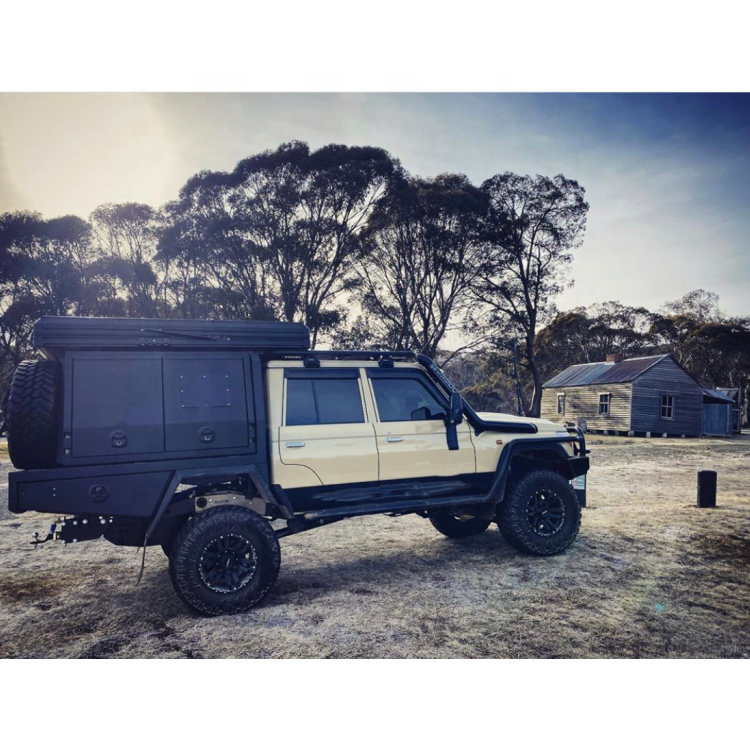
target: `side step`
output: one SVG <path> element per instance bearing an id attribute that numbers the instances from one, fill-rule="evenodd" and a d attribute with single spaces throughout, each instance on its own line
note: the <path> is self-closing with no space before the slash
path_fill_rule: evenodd
<path id="1" fill-rule="evenodd" d="M 422 499 L 408 499 L 400 501 L 354 505 L 338 508 L 332 508 L 307 512 L 301 516 L 304 520 L 312 522 L 336 518 L 342 518 L 390 512 L 403 513 L 431 510 L 440 508 L 463 507 L 471 505 L 486 505 L 487 501 L 484 495 L 471 495 L 457 497 Z"/>

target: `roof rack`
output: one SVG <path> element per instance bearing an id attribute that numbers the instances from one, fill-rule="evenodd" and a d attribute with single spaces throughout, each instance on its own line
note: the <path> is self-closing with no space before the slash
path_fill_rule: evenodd
<path id="1" fill-rule="evenodd" d="M 305 367 L 320 367 L 320 360 L 364 360 L 375 361 L 382 367 L 392 367 L 395 361 L 416 361 L 416 352 L 410 351 L 365 350 L 355 351 L 335 350 L 321 351 L 315 350 L 311 351 L 285 351 L 273 352 L 269 357 L 285 360 L 303 360 Z"/>

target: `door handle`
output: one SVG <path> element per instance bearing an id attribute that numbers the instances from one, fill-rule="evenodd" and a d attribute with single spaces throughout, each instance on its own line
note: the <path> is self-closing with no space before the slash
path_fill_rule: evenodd
<path id="1" fill-rule="evenodd" d="M 387 442 L 392 443 L 403 442 L 404 437 L 399 437 L 393 436 L 391 437 L 387 437 Z"/>
<path id="2" fill-rule="evenodd" d="M 300 448 L 305 446 L 305 442 L 303 441 L 295 441 L 291 442 L 287 442 L 286 445 L 287 448 Z"/>

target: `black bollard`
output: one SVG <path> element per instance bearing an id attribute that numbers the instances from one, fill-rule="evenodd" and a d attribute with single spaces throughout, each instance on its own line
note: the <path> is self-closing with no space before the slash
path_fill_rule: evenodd
<path id="1" fill-rule="evenodd" d="M 714 471 L 704 470 L 698 472 L 698 481 L 697 504 L 699 508 L 716 508 L 717 473 Z"/>

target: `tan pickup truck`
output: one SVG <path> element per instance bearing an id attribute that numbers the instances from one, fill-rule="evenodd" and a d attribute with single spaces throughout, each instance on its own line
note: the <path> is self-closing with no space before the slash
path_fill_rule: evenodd
<path id="1" fill-rule="evenodd" d="M 70 544 L 103 536 L 114 544 L 147 547 L 159 544 L 168 556 L 175 592 L 190 606 L 206 615 L 239 612 L 257 604 L 273 585 L 280 566 L 280 538 L 360 514 L 419 514 L 447 537 L 462 537 L 482 533 L 495 521 L 508 542 L 522 552 L 537 555 L 560 554 L 575 540 L 580 524 L 589 462 L 583 432 L 538 419 L 475 412 L 430 358 L 411 352 L 310 351 L 307 329 L 299 324 L 78 318 L 43 318 L 35 325 L 34 342 L 44 358 L 22 363 L 16 372 L 5 409 L 11 459 L 20 471 L 10 473 L 9 510 L 18 513 L 30 510 L 63 515 L 36 544 L 57 540 Z"/>

